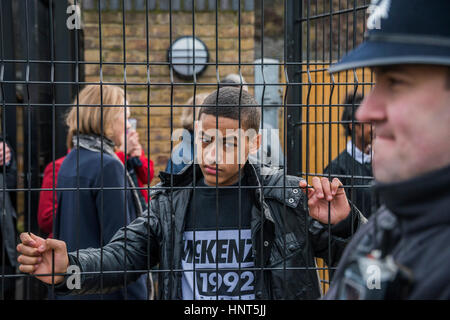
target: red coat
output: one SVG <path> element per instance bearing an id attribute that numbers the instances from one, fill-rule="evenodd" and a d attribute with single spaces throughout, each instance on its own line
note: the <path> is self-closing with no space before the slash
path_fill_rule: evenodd
<path id="1" fill-rule="evenodd" d="M 53 202 L 53 191 L 49 190 L 42 190 L 40 194 L 38 210 L 38 224 L 41 230 L 49 234 L 49 237 L 52 238 L 53 217 L 56 215 L 57 203 L 57 196 L 55 191 L 54 200 Z M 140 160 L 143 166 L 135 168 L 135 169 L 138 180 L 138 187 L 142 187 L 152 180 L 154 175 L 153 160 L 148 160 L 143 151 Z M 53 188 L 53 163 L 49 163 L 45 168 L 43 177 L 42 188 L 49 189 Z M 65 158 L 64 156 L 54 161 L 55 171 L 55 187 L 57 184 L 57 176 L 60 168 Z M 124 152 L 120 151 L 116 152 L 116 154 L 124 164 Z M 142 189 L 141 192 L 147 203 L 148 201 L 148 195 L 147 190 Z"/>

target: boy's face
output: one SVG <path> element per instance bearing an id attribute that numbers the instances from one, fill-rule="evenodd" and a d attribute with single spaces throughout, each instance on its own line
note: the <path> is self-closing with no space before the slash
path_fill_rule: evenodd
<path id="1" fill-rule="evenodd" d="M 201 169 L 207 185 L 214 186 L 216 185 L 223 186 L 231 185 L 239 181 L 239 171 L 244 165 L 247 160 L 250 153 L 254 153 L 258 150 L 260 143 L 260 136 L 254 130 L 243 128 L 241 123 L 241 129 L 239 129 L 239 121 L 234 119 L 228 118 L 206 114 L 202 114 L 199 120 L 195 125 L 196 133 L 195 139 L 197 160 Z"/>

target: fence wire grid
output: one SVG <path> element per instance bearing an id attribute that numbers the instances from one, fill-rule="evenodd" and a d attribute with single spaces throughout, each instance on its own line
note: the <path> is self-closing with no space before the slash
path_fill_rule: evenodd
<path id="1" fill-rule="evenodd" d="M 21 273 L 11 250 L 19 243 L 20 232 L 32 233 L 43 238 L 52 237 L 67 241 L 69 252 L 79 259 L 87 247 L 98 248 L 99 271 L 81 273 L 82 278 L 98 276 L 98 289 L 107 287 L 112 276 L 122 275 L 123 289 L 114 293 L 116 299 L 135 299 L 136 288 L 130 286 L 134 274 L 144 274 L 142 299 L 182 298 L 191 284 L 192 299 L 306 299 L 317 298 L 327 292 L 335 265 L 325 264 L 333 260 L 332 239 L 328 233 L 326 253 L 316 252 L 308 235 L 313 222 L 307 218 L 308 206 L 291 176 L 306 179 L 311 185 L 313 177 L 339 178 L 351 204 L 351 232 L 355 233 L 356 207 L 368 217 L 374 200 L 370 198 L 371 172 L 371 125 L 357 122 L 354 116 L 361 99 L 374 83 L 371 71 L 364 69 L 330 75 L 327 68 L 363 41 L 369 0 L 195 0 L 85 0 L 81 1 L 29 0 L 22 1 L 0 0 L 0 33 L 1 137 L 4 142 L 2 149 L 1 298 L 18 300 L 61 299 L 55 280 L 59 274 L 52 269 L 50 284 L 46 286 L 32 275 Z M 201 171 L 194 169 L 181 184 L 175 173 L 177 165 L 197 160 L 198 149 L 190 145 L 199 139 L 194 128 L 203 103 L 194 97 L 203 97 L 227 86 L 239 89 L 237 129 L 246 127 L 246 108 L 258 107 L 261 117 L 262 145 L 253 157 L 253 168 L 276 167 L 281 180 L 275 185 L 262 178 L 256 186 L 247 182 L 249 171 L 240 165 L 232 185 L 223 186 L 219 176 L 219 150 L 215 154 L 215 186 L 211 187 Z M 138 250 L 128 237 L 136 237 L 134 229 L 124 228 L 137 218 L 149 228 L 154 222 L 146 210 L 162 210 L 166 210 L 158 216 L 160 238 L 153 236 L 149 230 L 139 255 L 145 255 L 145 267 L 128 268 L 129 250 Z M 214 228 L 196 230 L 196 224 L 181 227 L 176 219 L 181 211 L 195 221 L 209 203 L 191 199 L 203 199 L 202 191 L 212 189 L 214 208 L 209 213 Z M 124 243 L 122 259 L 124 270 L 110 270 L 102 264 L 112 256 L 102 248 L 122 226 Z M 248 213 L 256 214 L 263 221 L 277 205 L 277 230 L 273 244 L 266 243 L 264 223 L 255 238 L 248 222 Z M 262 295 L 257 282 L 271 277 L 281 284 Z M 303 212 L 301 229 L 296 235 L 289 224 L 290 216 Z M 174 247 L 178 239 L 184 239 L 182 256 L 178 262 Z M 312 275 L 312 287 L 291 280 Z M 223 209 L 237 221 L 224 227 Z M 180 162 L 179 151 L 183 143 L 190 143 L 183 151 L 191 157 Z M 70 132 L 66 123 L 71 109 L 75 131 Z M 264 195 L 273 194 L 280 191 L 279 205 Z M 85 92 L 86 88 L 99 93 L 99 103 Z M 115 102 L 107 93 L 118 88 L 120 98 Z M 92 144 L 86 139 L 86 130 L 99 138 Z M 91 299 L 110 299 L 110 293 L 100 293 Z M 246 92 L 257 104 L 241 102 Z M 227 125 L 215 116 L 217 130 Z M 237 200 L 227 204 L 230 190 Z M 220 109 L 219 102 L 203 106 Z M 265 257 L 264 263 L 255 260 L 255 256 Z M 78 299 L 82 296 L 74 295 L 63 298 Z M 242 144 L 240 135 L 236 144 L 232 148 Z M 167 294 L 175 287 L 179 293 Z M 162 193 L 169 201 L 161 202 Z M 94 216 L 85 216 L 89 209 Z"/>

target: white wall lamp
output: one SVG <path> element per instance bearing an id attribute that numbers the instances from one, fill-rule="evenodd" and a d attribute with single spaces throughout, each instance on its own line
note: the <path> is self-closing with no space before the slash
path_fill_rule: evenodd
<path id="1" fill-rule="evenodd" d="M 194 75 L 199 76 L 206 70 L 209 59 L 209 54 L 208 49 L 203 41 L 196 37 L 188 36 L 178 38 L 174 41 L 168 50 L 168 61 L 170 62 L 172 57 L 172 67 L 174 72 L 182 79 L 193 79 Z M 194 56 L 195 58 L 195 66 L 194 63 Z"/>

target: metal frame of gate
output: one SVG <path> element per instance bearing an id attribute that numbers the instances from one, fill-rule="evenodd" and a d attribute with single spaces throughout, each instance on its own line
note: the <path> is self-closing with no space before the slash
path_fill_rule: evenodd
<path id="1" fill-rule="evenodd" d="M 44 165 L 66 154 L 65 141 L 66 129 L 63 123 L 63 116 L 84 83 L 83 40 L 83 30 L 68 31 L 65 27 L 69 2 L 57 0 L 29 0 L 23 1 L 1 0 L 0 11 L 1 45 L 0 71 L 2 118 L 2 129 L 14 149 L 22 153 L 23 167 L 18 176 L 22 186 L 10 191 L 24 193 L 24 229 L 39 234 L 36 218 L 40 187 Z M 361 87 L 371 85 L 373 79 L 350 80 L 348 72 L 346 81 L 340 82 L 331 77 L 332 83 L 313 82 L 312 75 L 325 73 L 326 69 L 317 66 L 331 64 L 362 41 L 366 9 L 369 5 L 368 0 L 284 0 L 284 61 L 278 65 L 284 69 L 286 82 L 280 84 L 284 89 L 283 103 L 284 117 L 284 153 L 286 157 L 285 173 L 307 178 L 322 172 L 302 170 L 310 158 L 302 156 L 302 148 L 310 149 L 308 143 L 311 125 L 318 125 L 302 117 L 304 110 L 320 104 L 310 104 L 309 95 L 312 88 L 322 88 L 328 84 L 332 93 L 342 86 L 349 87 L 354 94 Z M 100 13 L 106 4 L 121 8 L 124 15 L 128 6 L 141 7 L 147 11 L 157 5 L 165 6 L 171 16 L 174 9 L 183 5 L 192 13 L 194 36 L 195 32 L 195 9 L 205 6 L 214 6 L 216 18 L 224 8 L 236 10 L 240 16 L 241 10 L 254 8 L 253 1 L 240 0 L 226 1 L 127 0 L 123 1 L 76 1 L 72 4 L 81 2 L 87 6 L 97 7 Z M 20 275 L 9 275 L 10 278 L 25 279 L 23 299 L 44 298 L 37 284 L 30 284 L 31 277 Z M 264 42 L 264 8 L 268 1 L 254 0 L 259 2 L 262 25 L 260 33 Z M 342 107 L 342 102 L 334 103 L 330 99 L 321 103 L 330 109 Z M 17 132 L 17 114 L 23 114 L 23 132 Z M 253 64 L 240 61 L 240 53 L 233 64 L 239 67 Z M 328 143 L 328 163 L 332 160 L 332 145 Z M 117 63 L 126 69 L 126 50 L 124 45 L 124 61 Z M 328 123 L 330 127 L 328 134 L 333 135 L 330 116 Z M 171 76 L 170 88 L 177 85 Z M 159 61 L 157 63 L 170 65 L 170 61 Z M 200 84 L 193 81 L 194 92 Z M 308 88 L 308 97 L 304 96 L 304 88 Z M 264 56 L 264 43 L 261 49 L 261 56 Z M 220 63 L 209 63 L 217 68 Z M 8 191 L 7 187 L 3 185 L 3 192 Z M 123 86 L 129 85 L 124 78 Z M 173 270 L 164 270 L 160 272 L 173 272 Z M 24 139 L 18 143 L 18 136 Z M 2 280 L 9 276 L 2 274 Z M 329 283 L 325 278 L 322 283 Z M 147 61 L 146 66 L 153 64 Z M 218 31 L 216 25 L 216 40 Z"/>

